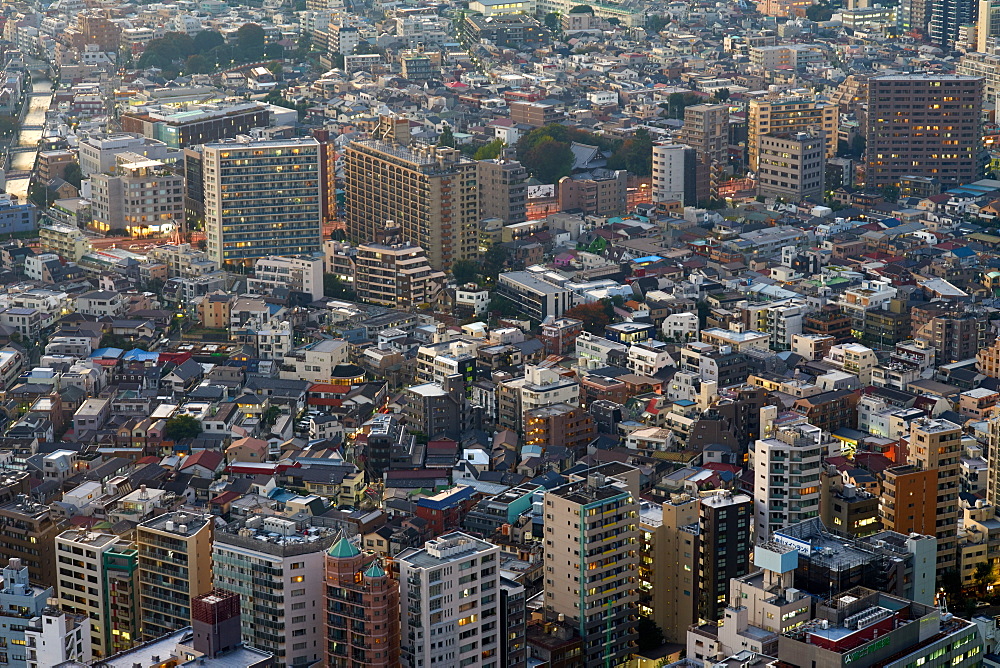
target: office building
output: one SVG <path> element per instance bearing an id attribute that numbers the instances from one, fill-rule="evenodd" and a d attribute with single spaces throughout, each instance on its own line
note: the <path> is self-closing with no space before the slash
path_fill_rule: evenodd
<path id="1" fill-rule="evenodd" d="M 604 474 L 610 469 L 606 465 L 580 474 L 585 477 L 551 489 L 544 494 L 544 541 L 545 587 L 543 613 L 547 620 L 563 619 L 573 625 L 583 642 L 583 665 L 588 668 L 619 663 L 628 658 L 636 641 L 635 618 L 639 595 L 634 582 L 638 574 L 638 550 L 642 544 L 638 523 L 639 505 L 628 483 Z M 617 465 L 624 469 L 632 467 Z"/>
<path id="2" fill-rule="evenodd" d="M 959 38 L 962 27 L 976 24 L 979 5 L 978 0 L 934 0 L 930 5 L 929 37 L 931 42 L 938 46 L 950 49 L 954 47 Z"/>
<path id="3" fill-rule="evenodd" d="M 34 502 L 25 494 L 19 496 L 14 500 L 0 505 L 0 524 L 5 527 L 4 540 L 0 542 L 0 561 L 7 562 L 11 558 L 19 558 L 28 569 L 31 581 L 46 587 L 56 587 L 58 582 L 56 574 L 55 539 L 59 532 L 57 522 L 50 512 L 49 505 Z"/>
<path id="4" fill-rule="evenodd" d="M 899 185 L 903 176 L 912 175 L 937 178 L 944 188 L 977 180 L 983 172 L 982 139 L 981 125 L 983 80 L 978 77 L 919 73 L 879 75 L 868 78 L 868 102 L 866 144 L 866 186 Z"/>
<path id="5" fill-rule="evenodd" d="M 401 628 L 401 665 L 407 668 L 427 667 L 441 663 L 472 668 L 502 668 L 499 655 L 500 635 L 506 632 L 506 620 L 499 615 L 500 584 L 499 547 L 460 532 L 452 532 L 426 542 L 423 547 L 406 549 L 395 558 L 399 573 Z"/>
<path id="6" fill-rule="evenodd" d="M 505 226 L 526 221 L 527 197 L 527 183 L 528 175 L 526 169 L 517 161 L 498 158 L 493 160 L 482 160 L 477 162 L 477 180 L 479 192 L 480 212 L 481 219 L 496 218 L 502 220 Z"/>
<path id="7" fill-rule="evenodd" d="M 321 257 L 309 256 L 269 256 L 258 259 L 254 264 L 253 276 L 247 279 L 247 295 L 275 295 L 277 290 L 301 294 L 310 301 L 318 300 L 323 297 L 323 261 Z"/>
<path id="8" fill-rule="evenodd" d="M 982 665 L 983 642 L 976 624 L 943 612 L 939 606 L 919 603 L 862 587 L 858 587 L 842 593 L 835 598 L 817 603 L 813 622 L 783 633 L 778 640 L 776 656 L 780 656 L 783 663 L 798 666 L 838 666 L 849 665 L 854 668 L 922 666 L 949 666 L 960 668 Z"/>
<path id="9" fill-rule="evenodd" d="M 111 623 L 111 607 L 132 602 L 119 600 L 119 596 L 125 593 L 118 587 L 109 590 L 108 585 L 119 585 L 118 579 L 106 578 L 105 553 L 112 550 L 119 553 L 130 549 L 130 543 L 112 534 L 70 529 L 59 534 L 55 540 L 59 578 L 57 590 L 59 605 L 64 611 L 85 616 L 90 618 L 91 645 L 94 656 L 107 656 L 128 648 L 134 640 L 138 627 L 134 625 L 116 626 Z M 134 577 L 128 577 L 125 584 L 134 585 Z M 113 634 L 118 642 L 112 643 Z M 127 637 L 120 637 L 123 632 Z"/>
<path id="10" fill-rule="evenodd" d="M 627 210 L 627 186 L 628 172 L 623 170 L 596 169 L 590 172 L 585 172 L 562 177 L 558 184 L 559 205 L 562 210 L 579 210 L 585 214 L 606 215 L 624 214 Z"/>
<path id="11" fill-rule="evenodd" d="M 330 668 L 352 668 L 356 666 L 375 668 L 393 668 L 400 665 L 400 585 L 372 555 L 365 555 L 345 537 L 341 537 L 327 552 L 325 558 L 325 592 L 324 628 L 326 666 Z M 419 591 L 410 591 L 411 596 L 420 601 Z"/>
<path id="12" fill-rule="evenodd" d="M 389 221 L 401 228 L 404 241 L 424 248 L 432 268 L 446 272 L 455 261 L 475 258 L 478 254 L 478 238 L 479 204 L 476 183 L 477 163 L 463 157 L 459 151 L 445 147 L 391 143 L 380 140 L 353 141 L 347 148 L 345 156 L 346 225 L 349 238 L 364 243 L 376 239 L 378 231 Z"/>
<path id="13" fill-rule="evenodd" d="M 807 198 L 822 199 L 825 185 L 825 170 L 824 143 L 821 137 L 802 132 L 797 134 L 765 135 L 758 138 L 757 172 L 758 195 L 766 198 L 775 197 L 791 202 L 799 202 Z"/>
<path id="14" fill-rule="evenodd" d="M 697 153 L 693 148 L 684 144 L 666 143 L 658 143 L 653 146 L 652 177 L 652 195 L 653 203 L 679 202 L 686 206 L 695 206 L 697 202 L 696 184 L 697 172 Z"/>
<path id="15" fill-rule="evenodd" d="M 733 494 L 728 491 L 720 491 L 716 494 L 700 499 L 698 506 L 699 547 L 698 618 L 714 621 L 720 619 L 729 597 L 730 580 L 744 576 L 751 571 L 750 555 L 752 547 L 753 499 L 745 494 Z"/>
<path id="16" fill-rule="evenodd" d="M 311 138 L 280 140 L 254 140 L 244 137 L 240 139 L 208 144 L 203 147 L 203 184 L 208 257 L 220 265 L 251 264 L 259 258 L 275 255 L 290 256 L 322 252 L 319 167 L 319 143 Z"/>
<path id="17" fill-rule="evenodd" d="M 766 542 L 774 531 L 819 515 L 821 458 L 826 454 L 827 448 L 823 441 L 822 428 L 808 424 L 799 424 L 772 428 L 773 420 L 766 417 L 775 413 L 774 407 L 765 407 L 762 411 L 762 437 L 755 442 L 752 455 L 755 514 L 755 535 L 758 543 Z"/>
<path id="18" fill-rule="evenodd" d="M 699 534 L 699 501 L 685 494 L 678 495 L 661 504 L 645 501 L 640 503 L 639 526 L 642 538 L 638 568 L 638 612 L 654 621 L 663 632 L 666 642 L 684 642 L 688 628 L 698 620 L 698 565 L 700 553 Z"/>
<path id="19" fill-rule="evenodd" d="M 192 514 L 184 512 L 171 512 L 141 523 L 136 528 L 140 590 L 139 594 L 143 640 L 150 640 L 191 625 L 191 599 L 212 590 L 212 553 L 211 546 L 214 529 L 214 516 Z"/>
<path id="20" fill-rule="evenodd" d="M 433 268 L 423 248 L 409 243 L 384 244 L 378 243 L 362 243 L 357 248 L 355 263 L 354 290 L 359 298 L 368 302 L 406 309 L 434 303 L 444 286 L 447 276 L 444 272 Z"/>
<path id="21" fill-rule="evenodd" d="M 137 134 L 160 141 L 170 147 L 177 149 L 199 144 L 206 144 L 247 134 L 254 128 L 265 128 L 271 125 L 271 111 L 267 105 L 259 102 L 241 102 L 237 103 L 198 104 L 181 111 L 167 105 L 161 108 L 150 106 L 124 112 L 120 119 L 123 132 Z"/>
<path id="22" fill-rule="evenodd" d="M 183 225 L 185 217 L 183 200 L 184 180 L 182 176 L 167 169 L 164 163 L 132 153 L 120 153 L 111 173 L 102 172 L 91 175 L 89 179 L 92 188 L 91 205 L 93 220 L 91 225 L 96 231 L 106 233 L 114 231 L 138 237 L 155 236 L 168 234 Z"/>
<path id="23" fill-rule="evenodd" d="M 796 135 L 803 132 L 821 138 L 825 146 L 825 158 L 830 159 L 836 157 L 837 147 L 838 108 L 836 104 L 820 100 L 813 100 L 797 97 L 761 98 L 751 100 L 748 109 L 747 137 L 748 165 L 751 170 L 759 169 L 760 142 L 763 137 L 769 135 Z"/>
<path id="24" fill-rule="evenodd" d="M 310 665 L 323 659 L 326 641 L 322 631 L 325 614 L 324 569 L 324 553 L 336 536 L 330 529 L 308 527 L 287 518 L 255 516 L 242 523 L 235 522 L 216 532 L 212 548 L 215 588 L 238 595 L 242 640 L 247 645 L 273 654 L 276 667 Z"/>
<path id="25" fill-rule="evenodd" d="M 729 106 L 722 104 L 700 104 L 686 107 L 684 111 L 684 123 L 679 137 L 680 143 L 688 145 L 696 150 L 698 159 L 697 178 L 698 187 L 697 198 L 701 200 L 716 196 L 719 183 L 728 163 L 727 155 L 729 132 Z"/>
<path id="26" fill-rule="evenodd" d="M 558 317 L 573 304 L 573 292 L 569 289 L 542 279 L 531 272 L 521 271 L 501 273 L 497 285 L 497 294 L 511 300 L 521 312 L 534 320 L 541 321 L 550 316 Z"/>

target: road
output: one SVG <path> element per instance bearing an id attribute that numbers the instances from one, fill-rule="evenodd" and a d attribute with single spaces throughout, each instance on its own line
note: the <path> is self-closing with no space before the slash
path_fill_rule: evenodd
<path id="1" fill-rule="evenodd" d="M 28 108 L 12 150 L 8 167 L 11 172 L 21 172 L 16 177 L 7 180 L 6 191 L 21 198 L 26 198 L 30 179 L 30 171 L 34 166 L 36 154 L 35 148 L 42 137 L 46 113 L 51 103 L 52 95 L 52 83 L 46 79 L 34 78 L 30 95 L 27 103 Z M 16 150 L 24 147 L 30 150 Z"/>

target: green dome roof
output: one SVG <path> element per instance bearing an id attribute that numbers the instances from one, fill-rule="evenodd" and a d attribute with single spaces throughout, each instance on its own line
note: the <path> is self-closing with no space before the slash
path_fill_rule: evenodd
<path id="1" fill-rule="evenodd" d="M 379 563 L 378 560 L 374 560 L 366 571 L 364 572 L 364 576 L 368 578 L 377 578 L 386 577 L 386 573 Z"/>
<path id="2" fill-rule="evenodd" d="M 328 552 L 329 556 L 337 558 L 350 558 L 355 557 L 361 554 L 360 550 L 343 536 L 332 545 Z"/>

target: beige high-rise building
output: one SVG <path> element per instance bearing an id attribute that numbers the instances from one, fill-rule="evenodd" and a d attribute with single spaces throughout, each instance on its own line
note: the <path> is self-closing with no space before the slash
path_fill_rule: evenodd
<path id="1" fill-rule="evenodd" d="M 132 548 L 130 542 L 115 535 L 71 528 L 59 534 L 55 540 L 59 575 L 57 594 L 60 606 L 64 611 L 90 617 L 91 646 L 95 657 L 116 654 L 120 647 L 112 647 L 108 642 L 110 638 L 108 593 L 105 586 L 106 579 L 105 552 L 122 553 Z M 131 629 L 123 629 L 126 633 L 131 636 Z M 119 637 L 122 629 L 117 629 Z"/>
<path id="2" fill-rule="evenodd" d="M 359 243 L 375 241 L 378 233 L 390 221 L 401 229 L 403 241 L 425 248 L 432 268 L 447 271 L 455 261 L 475 258 L 478 254 L 479 196 L 477 186 L 477 162 L 463 157 L 459 151 L 451 148 L 416 144 L 406 145 L 378 140 L 352 141 L 345 153 L 346 226 L 348 236 Z"/>
<path id="3" fill-rule="evenodd" d="M 908 463 L 925 471 L 937 470 L 937 508 L 927 508 L 924 513 L 936 512 L 936 534 L 938 549 L 937 567 L 939 572 L 958 566 L 956 553 L 959 510 L 961 443 L 962 430 L 960 426 L 947 420 L 922 418 L 911 422 L 910 429 Z"/>
<path id="4" fill-rule="evenodd" d="M 191 599 L 213 590 L 212 545 L 214 526 L 214 516 L 177 511 L 165 514 L 142 523 L 136 529 L 139 571 L 139 591 L 143 639 L 151 640 L 191 624 Z"/>
<path id="5" fill-rule="evenodd" d="M 444 272 L 434 270 L 430 265 L 423 248 L 405 243 L 389 244 L 368 243 L 359 245 L 356 257 L 355 288 L 358 297 L 372 303 L 402 308 L 414 307 L 434 301 L 444 286 L 447 277 Z"/>
<path id="6" fill-rule="evenodd" d="M 824 141 L 822 137 L 802 132 L 793 134 L 767 135 L 758 138 L 758 195 L 765 197 L 774 197 L 783 198 L 787 201 L 798 202 L 809 197 L 822 198 L 825 178 Z"/>
<path id="7" fill-rule="evenodd" d="M 728 162 L 727 152 L 729 137 L 729 106 L 722 104 L 700 104 L 686 107 L 683 126 L 679 138 L 679 143 L 686 144 L 695 149 L 697 154 L 696 179 L 696 194 L 698 201 L 717 196 L 718 186 Z"/>
<path id="8" fill-rule="evenodd" d="M 507 225 L 526 221 L 527 211 L 527 171 L 519 161 L 500 159 L 491 160 L 479 160 L 477 167 L 477 177 L 479 192 L 481 218 L 499 218 Z"/>
<path id="9" fill-rule="evenodd" d="M 93 227 L 100 232 L 122 230 L 133 236 L 150 236 L 167 234 L 184 223 L 184 177 L 168 170 L 163 162 L 152 160 L 138 154 L 129 152 L 117 155 L 117 164 L 111 174 L 99 173 L 91 175 Z"/>
<path id="10" fill-rule="evenodd" d="M 666 642 L 684 643 L 689 626 L 697 622 L 699 548 L 698 544 L 699 500 L 686 495 L 681 495 L 662 504 L 642 501 L 639 522 L 642 539 L 639 566 L 639 613 L 650 618 L 663 630 Z"/>
<path id="11" fill-rule="evenodd" d="M 837 150 L 839 109 L 837 105 L 830 102 L 818 100 L 810 100 L 800 97 L 774 99 L 755 99 L 750 101 L 748 117 L 748 167 L 755 172 L 759 167 L 760 142 L 762 136 L 789 133 L 793 134 L 803 132 L 817 135 L 822 133 L 825 144 L 825 153 L 827 160 L 836 157 Z"/>
<path id="12" fill-rule="evenodd" d="M 641 539 L 638 525 L 639 505 L 634 492 L 638 485 L 637 470 L 626 465 L 612 464 L 593 468 L 581 473 L 579 478 L 546 492 L 544 498 L 544 541 L 545 589 L 544 612 L 547 619 L 556 620 L 560 615 L 576 628 L 583 641 L 583 664 L 587 668 L 617 664 L 629 658 L 636 640 L 635 619 L 638 600 L 636 582 Z M 625 481 L 635 477 L 634 483 Z"/>

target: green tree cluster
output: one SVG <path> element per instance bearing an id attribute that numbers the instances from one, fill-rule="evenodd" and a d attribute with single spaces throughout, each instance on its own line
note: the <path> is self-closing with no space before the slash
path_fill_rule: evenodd
<path id="1" fill-rule="evenodd" d="M 679 119 L 683 119 L 685 107 L 702 103 L 703 101 L 701 97 L 694 93 L 687 93 L 677 92 L 670 95 L 666 103 L 661 104 L 660 107 L 666 109 L 668 118 Z"/>
<path id="2" fill-rule="evenodd" d="M 239 63 L 255 62 L 263 59 L 282 55 L 282 47 L 278 45 L 265 45 L 264 31 L 258 24 L 248 23 L 240 27 L 231 43 L 227 43 L 221 34 L 215 31 L 201 31 L 193 37 L 177 32 L 168 32 L 161 38 L 150 41 L 136 65 L 141 68 L 156 67 L 166 72 L 209 73 L 232 62 Z"/>
<path id="3" fill-rule="evenodd" d="M 195 417 L 188 415 L 180 415 L 167 420 L 164 430 L 164 436 L 168 439 L 175 442 L 196 437 L 202 432 L 202 428 L 201 424 Z"/>
<path id="4" fill-rule="evenodd" d="M 487 160 L 494 159 L 500 156 L 505 145 L 504 141 L 498 138 L 478 148 L 474 155 L 474 160 Z"/>
<path id="5" fill-rule="evenodd" d="M 595 145 L 606 151 L 613 150 L 618 147 L 618 142 L 583 131 L 557 124 L 551 124 L 531 131 L 519 140 L 517 146 L 517 156 L 526 169 L 536 178 L 545 183 L 556 183 L 561 178 L 571 173 L 574 160 L 571 147 L 573 142 Z"/>
<path id="6" fill-rule="evenodd" d="M 63 178 L 66 182 L 78 189 L 81 187 L 83 176 L 80 164 L 77 162 L 71 162 L 65 168 Z"/>
<path id="7" fill-rule="evenodd" d="M 624 141 L 608 160 L 607 165 L 609 169 L 627 169 L 631 175 L 648 176 L 652 174 L 652 161 L 653 141 L 647 130 L 641 128 L 636 131 L 632 137 Z"/>
<path id="8" fill-rule="evenodd" d="M 831 20 L 835 10 L 827 3 L 820 3 L 809 6 L 806 10 L 806 18 L 811 21 L 822 22 Z"/>

